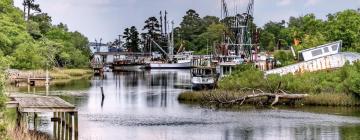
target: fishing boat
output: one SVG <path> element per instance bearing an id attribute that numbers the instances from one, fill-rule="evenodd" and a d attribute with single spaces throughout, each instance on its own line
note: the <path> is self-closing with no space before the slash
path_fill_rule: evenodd
<path id="1" fill-rule="evenodd" d="M 216 68 L 214 67 L 197 67 L 191 70 L 192 74 L 191 80 L 192 86 L 193 91 L 194 90 L 200 90 L 213 89 L 216 87 L 217 81 L 219 77 L 219 74 L 216 73 Z"/>
<path id="2" fill-rule="evenodd" d="M 188 69 L 192 67 L 191 65 L 192 57 L 193 57 L 192 52 L 188 51 L 189 52 L 183 52 L 173 56 L 173 60 L 171 61 L 151 61 L 149 65 L 149 68 L 152 69 Z"/>
<path id="3" fill-rule="evenodd" d="M 121 56 L 119 56 L 117 57 L 114 58 L 113 66 L 112 64 L 113 71 L 142 71 L 140 70 L 145 69 L 146 65 L 144 61 L 142 59 L 133 57 Z"/>

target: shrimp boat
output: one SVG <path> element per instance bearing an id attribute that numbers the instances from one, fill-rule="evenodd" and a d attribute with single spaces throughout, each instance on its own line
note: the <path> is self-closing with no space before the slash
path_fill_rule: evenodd
<path id="1" fill-rule="evenodd" d="M 151 61 L 149 65 L 150 69 L 188 69 L 192 67 L 191 65 L 192 57 L 193 57 L 192 52 L 183 52 L 179 54 L 174 56 L 173 61 L 168 62 L 164 61 Z"/>
<path id="2" fill-rule="evenodd" d="M 139 58 L 123 56 L 117 56 L 119 57 L 115 57 L 114 59 L 113 66 L 112 64 L 113 71 L 142 71 L 140 70 L 145 69 L 146 64 L 145 64 L 144 60 L 143 60 Z"/>
<path id="3" fill-rule="evenodd" d="M 213 61 L 211 55 L 208 57 L 204 56 L 196 60 L 197 62 L 194 68 L 192 69 L 191 70 L 191 79 L 192 89 L 195 90 L 202 90 L 213 89 L 215 88 L 220 75 L 218 74 L 216 66 L 218 62 L 217 61 Z"/>
<path id="4" fill-rule="evenodd" d="M 216 87 L 217 81 L 219 77 L 219 74 L 216 73 L 216 67 L 197 67 L 191 70 L 192 74 L 191 80 L 192 88 L 194 90 L 202 90 L 213 89 Z"/>

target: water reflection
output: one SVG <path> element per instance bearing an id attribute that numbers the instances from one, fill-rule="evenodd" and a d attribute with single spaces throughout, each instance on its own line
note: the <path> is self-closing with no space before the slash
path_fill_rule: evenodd
<path id="1" fill-rule="evenodd" d="M 187 89 L 179 88 L 190 83 L 190 70 L 167 71 L 157 70 L 155 71 L 108 73 L 101 77 L 95 77 L 87 84 L 82 84 L 89 81 L 77 81 L 81 85 L 91 85 L 86 88 L 82 88 L 86 94 L 79 96 L 64 96 L 63 98 L 70 102 L 75 103 L 79 110 L 79 131 L 80 139 L 116 140 L 120 139 L 143 140 L 181 140 L 185 139 L 208 140 L 280 140 L 278 139 L 295 140 L 333 139 L 334 140 L 347 138 L 353 134 L 358 136 L 356 128 L 360 125 L 360 119 L 356 117 L 351 117 L 302 112 L 302 110 L 291 111 L 285 109 L 273 110 L 259 110 L 237 111 L 213 110 L 185 104 L 180 104 L 177 100 L 178 94 Z M 78 84 L 76 83 L 59 88 L 50 87 L 50 94 L 65 89 L 71 89 Z M 43 131 L 51 129 L 51 125 L 45 125 Z M 355 112 L 360 110 L 354 109 Z"/>

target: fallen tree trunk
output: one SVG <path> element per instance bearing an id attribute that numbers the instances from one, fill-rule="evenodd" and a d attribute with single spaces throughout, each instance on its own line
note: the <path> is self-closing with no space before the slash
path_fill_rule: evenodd
<path id="1" fill-rule="evenodd" d="M 280 93 L 266 93 L 260 90 L 256 90 L 256 91 L 260 91 L 262 93 L 255 93 L 255 90 L 253 90 L 253 94 L 245 95 L 240 97 L 236 97 L 236 99 L 233 94 L 232 96 L 234 97 L 228 97 L 230 96 L 226 93 L 222 95 L 219 95 L 209 94 L 207 98 L 210 102 L 214 103 L 227 104 L 237 104 L 242 105 L 246 102 L 245 101 L 256 98 L 266 97 L 269 99 L 274 99 L 271 104 L 271 106 L 272 106 L 276 105 L 279 101 L 281 99 L 296 100 L 303 99 L 309 96 L 308 94 L 288 94 L 282 90 L 278 90 L 282 92 Z"/>

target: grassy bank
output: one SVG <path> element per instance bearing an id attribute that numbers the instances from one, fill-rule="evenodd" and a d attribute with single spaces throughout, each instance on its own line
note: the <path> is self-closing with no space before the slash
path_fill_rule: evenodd
<path id="1" fill-rule="evenodd" d="M 16 117 L 17 119 L 16 110 L 14 109 L 7 109 L 4 113 L 4 119 L 6 123 L 6 124 L 3 125 L 6 133 L 5 137 L 2 139 L 15 140 L 47 140 L 51 137 L 45 134 L 33 131 L 29 131 L 25 133 L 24 132 L 23 130 L 18 127 L 16 127 Z"/>
<path id="2" fill-rule="evenodd" d="M 49 76 L 53 79 L 76 79 L 93 74 L 93 71 L 89 69 L 62 69 L 56 68 L 52 70 L 49 70 Z M 14 75 L 20 77 L 45 77 L 46 75 L 46 71 L 44 70 L 13 70 L 9 72 L 10 75 Z M 9 76 L 9 77 L 10 79 L 15 77 Z"/>
<path id="3" fill-rule="evenodd" d="M 196 102 L 208 102 L 207 96 L 212 95 L 234 98 L 240 98 L 245 96 L 237 93 L 243 88 L 260 89 L 268 93 L 274 93 L 279 89 L 286 91 L 290 94 L 294 93 L 299 94 L 309 94 L 310 96 L 301 100 L 297 100 L 296 103 L 302 105 L 340 106 L 360 106 L 360 62 L 357 62 L 352 65 L 348 64 L 341 68 L 336 70 L 313 72 L 312 73 L 308 72 L 294 75 L 290 74 L 282 76 L 278 75 L 270 75 L 264 76 L 264 73 L 249 65 L 243 65 L 237 68 L 237 70 L 231 75 L 219 81 L 219 88 L 214 91 L 190 92 L 182 93 L 179 97 L 179 101 Z"/>
<path id="4" fill-rule="evenodd" d="M 88 76 L 94 73 L 93 72 L 93 71 L 89 69 L 55 69 L 49 72 L 51 77 L 54 79 L 72 79 L 80 77 Z"/>

